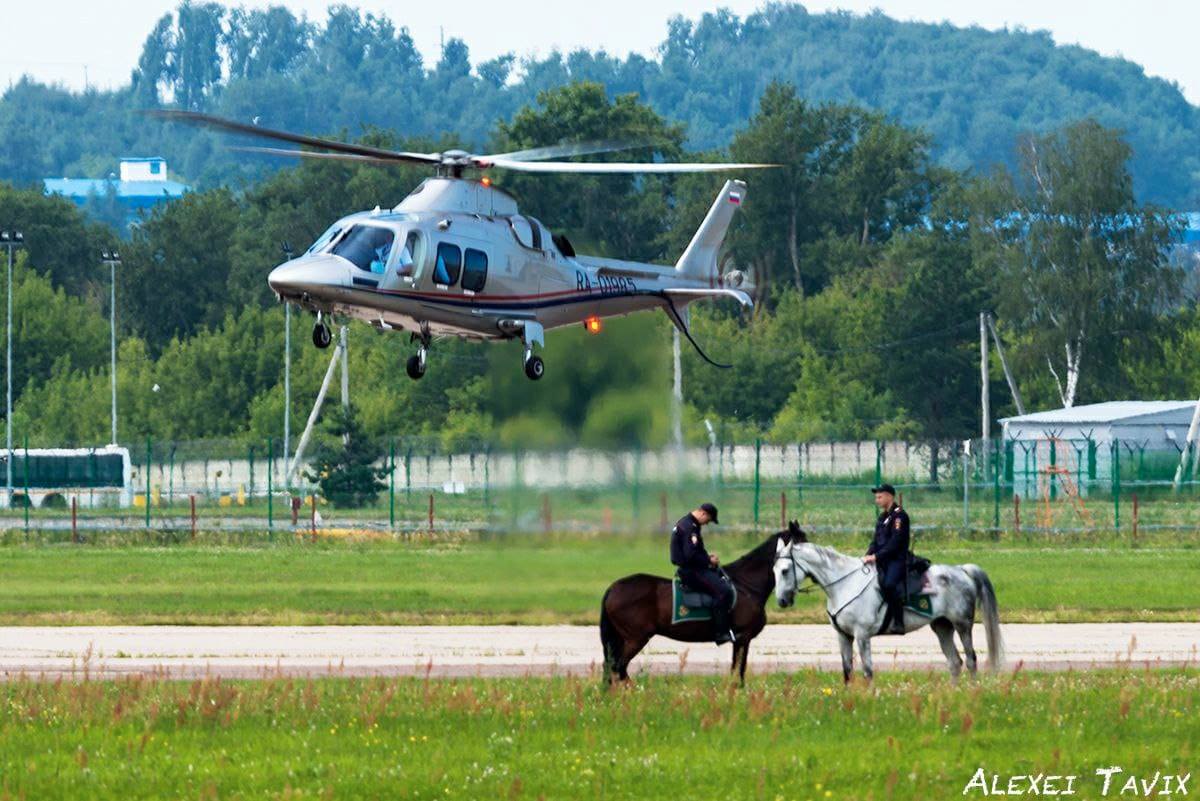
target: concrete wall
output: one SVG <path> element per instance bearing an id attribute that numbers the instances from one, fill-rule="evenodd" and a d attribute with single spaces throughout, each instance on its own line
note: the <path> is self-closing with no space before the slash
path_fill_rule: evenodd
<path id="1" fill-rule="evenodd" d="M 397 490 L 404 488 L 441 490 L 449 484 L 468 489 L 522 487 L 574 487 L 627 485 L 634 482 L 663 483 L 718 477 L 727 482 L 752 482 L 755 474 L 755 446 L 745 445 L 720 448 L 686 448 L 681 454 L 671 447 L 656 451 L 603 452 L 583 449 L 546 453 L 500 451 L 453 454 L 397 453 L 394 479 Z M 868 483 L 874 479 L 876 464 L 876 442 L 860 442 L 763 445 L 758 455 L 762 481 L 819 483 L 822 478 L 841 479 L 860 477 Z M 175 496 L 193 494 L 212 497 L 237 493 L 238 489 L 258 495 L 267 492 L 267 460 L 224 458 L 205 460 L 192 459 L 175 462 L 173 475 L 166 464 L 153 465 L 151 483 L 165 496 L 173 490 Z M 930 447 L 889 441 L 880 445 L 884 479 L 896 482 L 928 479 Z M 283 488 L 284 460 L 275 459 L 271 472 L 274 489 Z M 145 477 L 135 468 L 134 486 L 144 492 Z M 942 460 L 947 465 L 953 462 L 943 450 Z"/>

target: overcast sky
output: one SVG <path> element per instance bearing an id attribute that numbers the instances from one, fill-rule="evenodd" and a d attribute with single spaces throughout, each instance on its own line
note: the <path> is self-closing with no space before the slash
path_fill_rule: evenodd
<path id="1" fill-rule="evenodd" d="M 722 6 L 744 17 L 762 5 L 761 0 L 608 0 L 601 2 L 562 1 L 555 7 L 542 0 L 461 0 L 452 3 L 373 0 L 345 1 L 364 10 L 385 13 L 399 26 L 407 26 L 428 64 L 436 61 L 440 35 L 457 36 L 468 42 L 474 63 L 511 51 L 521 55 L 544 55 L 553 49 L 602 48 L 618 56 L 634 51 L 650 56 L 664 37 L 668 18 L 678 14 L 693 18 Z M 1050 31 L 1057 42 L 1079 44 L 1107 55 L 1119 55 L 1142 65 L 1148 73 L 1179 83 L 1189 101 L 1200 106 L 1200 2 L 1193 0 L 1005 0 L 996 3 L 973 0 L 842 0 L 804 3 L 812 12 L 838 8 L 864 14 L 875 7 L 896 18 L 998 28 L 1019 26 Z M 119 3 L 90 0 L 46 0 L 42 2 L 7 3 L 3 18 L 4 37 L 0 46 L 0 75 L 7 85 L 24 74 L 76 88 L 89 84 L 107 88 L 127 83 L 145 37 L 158 17 L 176 7 L 174 0 L 123 0 Z M 249 0 L 222 4 L 255 7 L 282 4 L 313 19 L 323 21 L 329 0 Z"/>

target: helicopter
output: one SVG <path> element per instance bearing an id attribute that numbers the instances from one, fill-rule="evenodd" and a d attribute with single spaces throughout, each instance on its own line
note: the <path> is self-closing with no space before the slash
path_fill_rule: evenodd
<path id="1" fill-rule="evenodd" d="M 528 379 L 541 380 L 546 365 L 533 346 L 544 347 L 546 330 L 579 324 L 597 334 L 604 318 L 661 308 L 704 360 L 720 368 L 701 348 L 689 331 L 688 305 L 702 299 L 732 298 L 747 307 L 753 305 L 740 270 L 720 274 L 719 252 L 734 215 L 747 198 L 747 184 L 740 180 L 727 180 L 675 265 L 669 266 L 578 254 L 566 236 L 549 231 L 537 218 L 521 214 L 515 197 L 493 185 L 486 171 L 500 169 L 535 173 L 654 174 L 761 169 L 777 165 L 746 163 L 581 162 L 556 160 L 624 149 L 638 145 L 612 140 L 569 143 L 482 156 L 459 150 L 431 153 L 397 151 L 273 130 L 191 110 L 159 110 L 148 113 L 160 118 L 309 148 L 241 146 L 234 149 L 268 155 L 382 164 L 415 163 L 431 166 L 434 172 L 393 208 L 355 212 L 336 221 L 303 253 L 270 270 L 267 281 L 280 302 L 293 303 L 315 315 L 312 342 L 324 350 L 333 340 L 327 320 L 340 316 L 358 319 L 382 331 L 407 331 L 418 348 L 407 360 L 406 373 L 414 380 L 424 377 L 434 337 L 456 337 L 485 341 L 520 340 L 524 345 L 523 368 Z"/>

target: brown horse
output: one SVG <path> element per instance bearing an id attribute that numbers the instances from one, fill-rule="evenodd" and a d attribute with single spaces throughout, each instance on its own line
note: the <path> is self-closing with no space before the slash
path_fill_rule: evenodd
<path id="1" fill-rule="evenodd" d="M 628 680 L 627 666 L 655 634 L 680 641 L 697 642 L 714 641 L 715 633 L 711 621 L 694 621 L 672 624 L 672 584 L 670 579 L 646 574 L 636 574 L 619 579 L 611 585 L 603 596 L 599 626 L 605 661 L 605 680 L 611 684 L 615 679 Z M 723 568 L 737 589 L 737 597 L 730 619 L 735 638 L 733 645 L 731 670 L 737 670 L 743 685 L 750 642 L 762 631 L 766 622 L 765 605 L 773 590 L 775 581 L 773 570 L 778 540 L 782 535 L 801 530 L 794 520 L 786 532 L 779 532 L 751 551 Z"/>

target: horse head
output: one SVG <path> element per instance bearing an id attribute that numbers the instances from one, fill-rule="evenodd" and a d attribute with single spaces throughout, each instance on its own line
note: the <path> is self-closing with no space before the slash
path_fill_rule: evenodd
<path id="1" fill-rule="evenodd" d="M 778 532 L 778 536 L 782 545 L 790 545 L 795 543 L 809 542 L 806 532 L 803 531 L 796 520 L 789 521 L 787 529 Z"/>
<path id="2" fill-rule="evenodd" d="M 776 558 L 773 568 L 775 579 L 775 591 L 777 602 L 781 608 L 786 608 L 794 602 L 795 593 L 804 577 L 808 575 L 808 571 L 797 558 L 794 550 L 795 546 L 809 542 L 807 535 L 800 527 L 797 521 L 789 521 L 787 530 L 779 532 L 776 550 Z"/>

